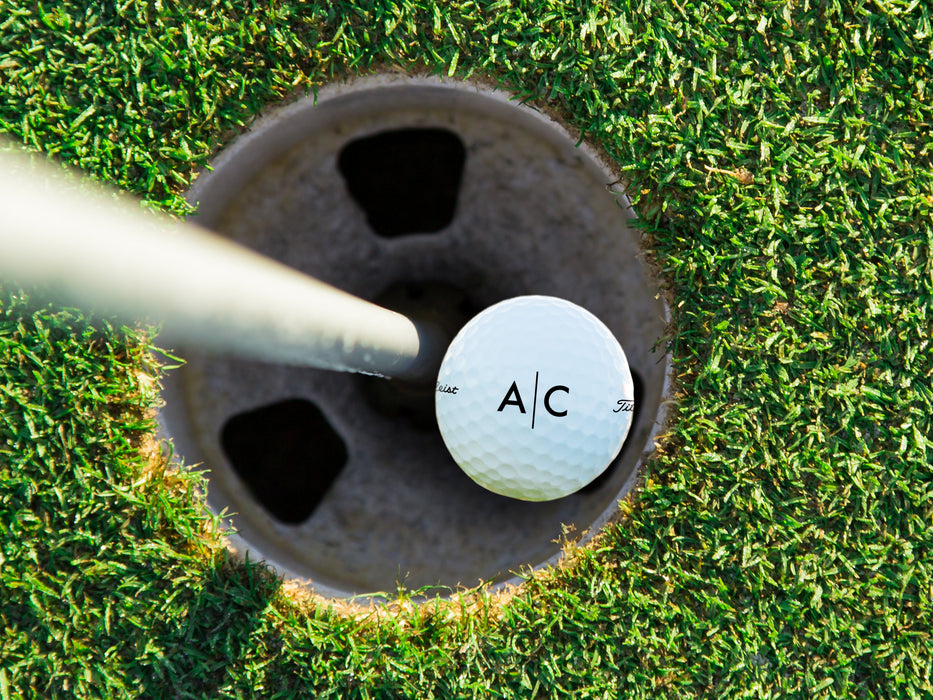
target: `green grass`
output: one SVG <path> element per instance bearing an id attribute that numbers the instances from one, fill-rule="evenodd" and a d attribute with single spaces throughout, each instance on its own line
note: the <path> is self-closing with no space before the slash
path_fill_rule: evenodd
<path id="1" fill-rule="evenodd" d="M 165 471 L 148 453 L 155 364 L 146 333 L 113 329 L 7 288 L 0 304 L 0 697 L 401 697 L 850 698 L 929 697 L 933 692 L 933 428 L 933 308 L 933 15 L 924 2 L 701 3 L 393 1 L 237 3 L 127 3 L 102 11 L 97 3 L 0 1 L 0 127 L 15 139 L 178 214 L 187 210 L 181 195 L 200 166 L 268 105 L 343 75 L 390 67 L 493 79 L 536 104 L 555 109 L 612 157 L 629 185 L 673 307 L 668 346 L 678 379 L 675 416 L 625 518 L 560 568 L 533 579 L 509 602 L 473 600 L 359 619 L 289 594 L 260 566 L 229 561 L 203 508 L 197 473 Z"/>

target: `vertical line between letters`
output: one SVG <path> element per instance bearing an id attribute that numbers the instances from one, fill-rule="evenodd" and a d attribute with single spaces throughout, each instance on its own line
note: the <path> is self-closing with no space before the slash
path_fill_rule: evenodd
<path id="1" fill-rule="evenodd" d="M 531 428 L 534 429 L 535 425 L 535 418 L 536 412 L 537 398 L 538 382 L 539 374 L 537 371 L 536 374 L 534 391 L 533 406 L 532 421 Z"/>

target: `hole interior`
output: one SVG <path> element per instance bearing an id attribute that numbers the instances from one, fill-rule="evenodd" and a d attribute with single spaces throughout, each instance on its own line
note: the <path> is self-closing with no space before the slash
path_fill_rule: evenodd
<path id="1" fill-rule="evenodd" d="M 263 507 L 280 522 L 299 525 L 310 517 L 346 464 L 348 455 L 345 443 L 316 405 L 304 399 L 289 399 L 233 415 L 224 424 L 221 433 L 221 445 L 232 467 Z"/>
<path id="2" fill-rule="evenodd" d="M 373 232 L 382 237 L 391 238 L 420 233 L 436 233 L 450 225 L 455 213 L 467 151 L 461 139 L 452 131 L 435 128 L 407 128 L 387 131 L 351 141 L 342 148 L 338 157 L 338 168 L 352 197 L 365 212 Z"/>

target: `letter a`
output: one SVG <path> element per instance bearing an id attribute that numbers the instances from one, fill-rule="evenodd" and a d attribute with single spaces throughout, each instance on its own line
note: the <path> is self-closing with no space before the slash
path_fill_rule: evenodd
<path id="1" fill-rule="evenodd" d="M 516 382 L 513 381 L 510 388 L 501 403 L 497 411 L 499 412 L 503 411 L 504 407 L 508 405 L 513 405 L 517 406 L 522 414 L 526 413 Z M 514 393 L 515 399 L 510 400 Z"/>

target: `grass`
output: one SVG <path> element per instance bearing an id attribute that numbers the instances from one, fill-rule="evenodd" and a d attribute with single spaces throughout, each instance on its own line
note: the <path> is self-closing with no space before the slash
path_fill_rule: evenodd
<path id="1" fill-rule="evenodd" d="M 0 127 L 14 139 L 145 198 L 153 207 L 184 214 L 183 192 L 201 165 L 266 106 L 344 75 L 386 67 L 494 79 L 523 98 L 556 111 L 609 154 L 626 180 L 672 303 L 673 321 L 666 342 L 677 372 L 676 416 L 622 521 L 503 603 L 481 598 L 415 608 L 398 601 L 394 612 L 358 617 L 290 593 L 261 566 L 229 560 L 201 500 L 197 473 L 167 469 L 149 454 L 156 365 L 146 332 L 114 329 L 7 287 L 0 303 L 0 697 L 334 697 L 919 698 L 933 695 L 933 530 L 933 351 L 933 223 L 933 18 L 923 2 L 654 3 L 385 0 L 255 3 L 37 3 L 0 0 Z"/>

